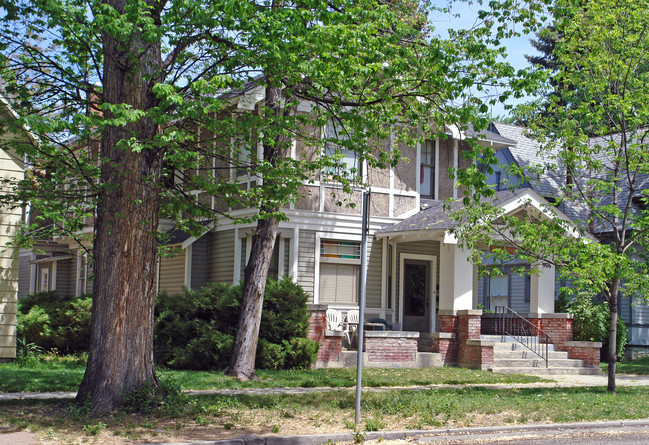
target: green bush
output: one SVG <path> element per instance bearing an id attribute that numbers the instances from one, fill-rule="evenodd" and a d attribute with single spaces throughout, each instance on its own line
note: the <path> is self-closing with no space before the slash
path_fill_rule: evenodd
<path id="1" fill-rule="evenodd" d="M 51 349 L 55 348 L 64 353 L 72 353 L 87 350 L 89 345 L 91 308 L 92 299 L 87 296 L 78 297 L 62 296 L 53 291 L 31 295 L 18 301 L 18 309 L 17 332 L 19 338 L 25 338 L 27 342 L 35 344 L 44 349 Z"/>
<path id="2" fill-rule="evenodd" d="M 595 341 L 602 342 L 602 348 L 603 356 L 606 356 L 608 349 L 608 335 L 610 323 L 610 313 L 607 304 L 595 302 L 591 297 L 585 296 L 578 296 L 565 304 L 565 310 L 573 315 L 574 323 L 573 330 L 574 336 L 574 340 L 581 341 Z M 624 351 L 627 340 L 626 336 L 627 332 L 626 326 L 622 318 L 618 316 L 617 325 L 617 355 L 618 359 L 622 359 L 624 355 Z"/>
<path id="3" fill-rule="evenodd" d="M 155 324 L 154 356 L 157 363 L 177 369 L 221 369 L 226 366 L 231 356 L 241 300 L 241 286 L 215 283 L 198 290 L 186 290 L 178 295 L 159 294 L 156 305 Z M 309 368 L 315 359 L 318 344 L 305 338 L 308 330 L 308 321 L 310 314 L 306 306 L 308 296 L 303 289 L 289 279 L 278 281 L 269 279 L 266 287 L 256 360 L 257 368 L 268 369 Z"/>

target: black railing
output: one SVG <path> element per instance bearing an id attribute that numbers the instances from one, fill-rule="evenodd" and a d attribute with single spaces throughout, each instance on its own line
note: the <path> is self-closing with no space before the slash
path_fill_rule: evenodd
<path id="1" fill-rule="evenodd" d="M 497 335 L 508 336 L 538 356 L 545 361 L 546 369 L 548 366 L 550 336 L 537 326 L 507 306 L 495 306 L 496 314 L 495 330 Z"/>

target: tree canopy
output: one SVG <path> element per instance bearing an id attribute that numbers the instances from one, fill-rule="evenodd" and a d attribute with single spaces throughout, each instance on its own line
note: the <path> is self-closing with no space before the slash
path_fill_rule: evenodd
<path id="1" fill-rule="evenodd" d="M 77 400 L 93 399 L 93 414 L 119 406 L 123 392 L 156 380 L 151 357 L 151 324 L 160 218 L 194 234 L 206 229 L 201 221 L 223 216 L 266 224 L 267 238 L 253 252 L 249 266 L 267 265 L 278 221 L 284 218 L 282 208 L 299 197 L 299 185 L 312 180 L 322 168 L 341 166 L 334 178 L 348 188 L 355 178 L 345 173 L 340 154 L 319 152 L 314 158 L 293 153 L 296 140 L 316 149 L 332 142 L 352 151 L 372 166 L 387 166 L 400 159 L 400 150 L 378 151 L 374 141 L 392 139 L 411 143 L 425 134 L 443 133 L 445 123 L 485 127 L 487 106 L 480 92 L 491 84 L 505 88 L 500 100 L 530 86 L 526 81 L 510 82 L 517 73 L 502 60 L 499 39 L 512 32 L 507 23 L 521 21 L 534 28 L 533 8 L 511 8 L 513 1 L 493 2 L 494 10 L 483 14 L 474 28 L 439 36 L 426 17 L 432 6 L 415 2 L 284 0 L 263 1 L 65 0 L 0 0 L 0 71 L 4 92 L 11 100 L 20 118 L 0 123 L 0 132 L 24 125 L 38 136 L 38 142 L 10 146 L 30 161 L 31 169 L 25 180 L 11 185 L 16 193 L 2 199 L 7 206 L 29 203 L 37 220 L 34 226 L 26 228 L 18 242 L 26 245 L 35 238 L 66 236 L 92 248 L 94 259 L 93 316 L 89 363 Z M 341 126 L 343 135 L 323 138 L 319 129 L 333 121 Z M 80 238 L 90 217 L 95 228 L 89 240 Z M 232 209 L 251 207 L 257 212 L 233 215 Z M 250 179 L 244 187 L 236 179 L 241 171 Z M 263 289 L 250 289 L 250 295 L 263 295 Z M 246 272 L 247 286 L 255 282 Z M 264 276 L 263 266 L 254 273 Z"/>

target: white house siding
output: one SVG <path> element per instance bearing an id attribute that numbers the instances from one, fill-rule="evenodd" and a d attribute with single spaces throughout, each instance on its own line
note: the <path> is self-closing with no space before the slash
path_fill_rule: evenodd
<path id="1" fill-rule="evenodd" d="M 218 232 L 211 232 L 207 235 L 208 239 L 208 251 L 210 255 L 210 259 L 208 273 L 208 282 L 225 282 L 232 283 L 234 275 L 235 241 L 235 230 L 226 230 Z"/>
<path id="2" fill-rule="evenodd" d="M 19 249 L 7 248 L 9 249 L 0 249 L 0 359 L 15 358 L 17 305 L 19 274 Z M 0 246 L 6 246 L 11 240 L 21 222 L 21 209 L 10 210 L 3 207 L 0 211 Z M 23 179 L 23 165 L 21 161 L 9 155 L 5 151 L 0 151 L 0 175 L 4 178 Z M 2 190 L 6 194 L 9 190 Z"/>
<path id="3" fill-rule="evenodd" d="M 204 236 L 192 243 L 191 289 L 199 289 L 207 284 L 208 279 L 209 249 L 208 236 Z"/>
<path id="4" fill-rule="evenodd" d="M 159 276 L 159 284 L 158 291 L 173 294 L 182 292 L 185 281 L 185 257 L 186 251 L 180 251 L 178 254 L 172 257 L 164 257 L 160 259 Z"/>
<path id="5" fill-rule="evenodd" d="M 315 267 L 315 254 L 316 250 L 315 241 L 315 231 L 305 230 L 300 230 L 299 233 L 298 256 L 298 283 L 306 292 L 312 296 L 314 295 Z"/>

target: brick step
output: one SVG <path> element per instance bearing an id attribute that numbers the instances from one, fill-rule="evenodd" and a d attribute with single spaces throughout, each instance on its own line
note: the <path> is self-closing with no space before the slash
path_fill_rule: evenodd
<path id="1" fill-rule="evenodd" d="M 494 358 L 497 359 L 499 358 L 504 359 L 516 359 L 535 358 L 539 358 L 536 354 L 531 351 L 527 349 L 507 350 L 499 350 L 494 348 Z M 564 351 L 555 351 L 549 350 L 548 355 L 548 359 L 568 359 L 568 353 Z"/>
<path id="2" fill-rule="evenodd" d="M 520 368 L 535 367 L 545 367 L 545 360 L 539 357 L 535 358 L 519 359 L 507 359 L 495 358 L 493 366 L 496 368 L 504 368 L 508 367 L 520 369 Z M 552 368 L 566 368 L 583 367 L 584 364 L 583 360 L 575 359 L 553 359 L 548 361 L 548 366 Z"/>
<path id="3" fill-rule="evenodd" d="M 492 367 L 487 370 L 498 373 L 513 374 L 545 375 L 602 375 L 601 367 L 553 367 L 549 368 L 539 367 L 511 368 L 504 368 Z"/>

